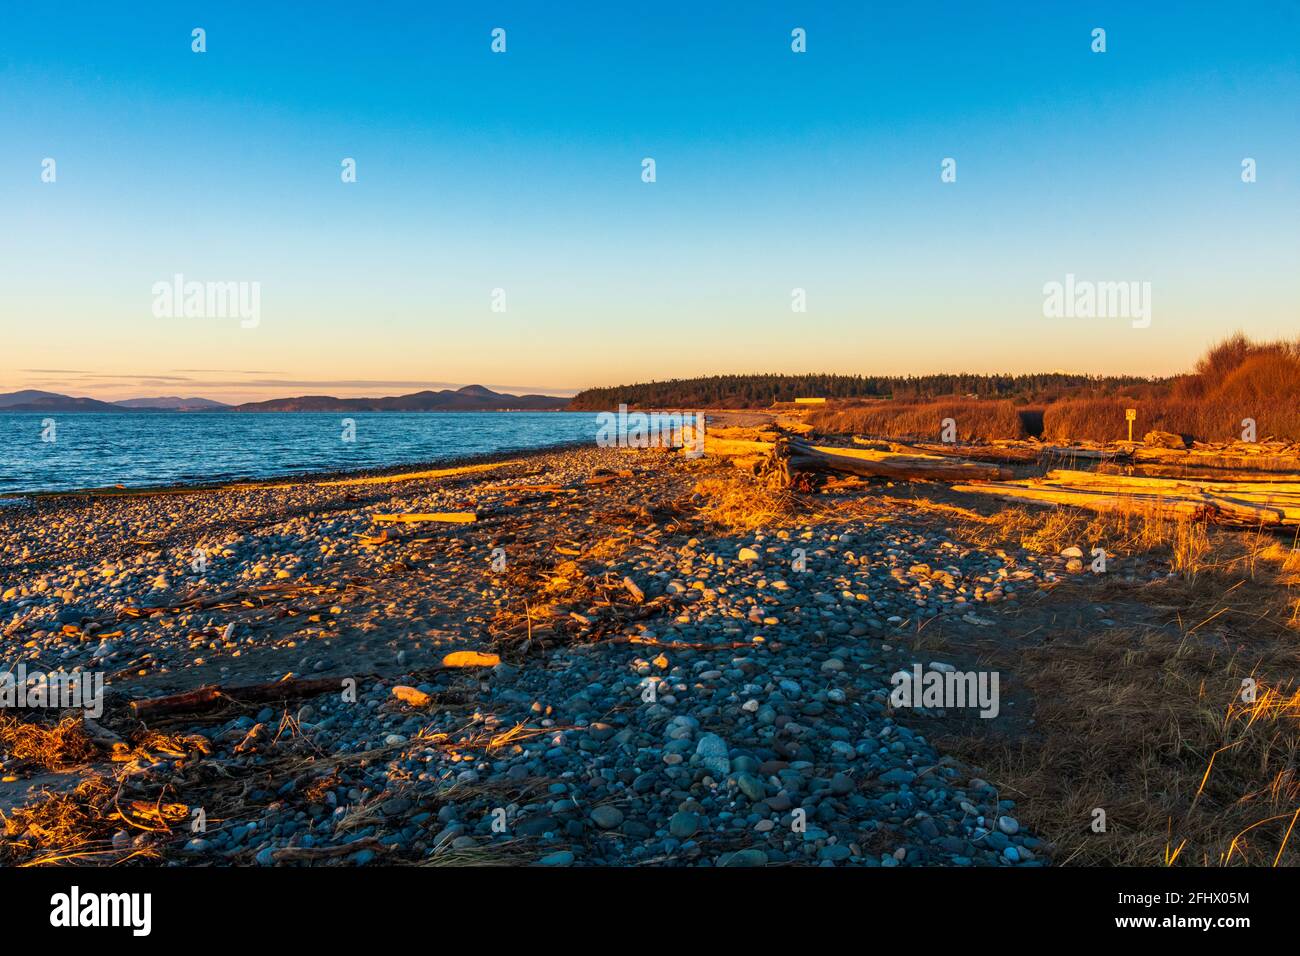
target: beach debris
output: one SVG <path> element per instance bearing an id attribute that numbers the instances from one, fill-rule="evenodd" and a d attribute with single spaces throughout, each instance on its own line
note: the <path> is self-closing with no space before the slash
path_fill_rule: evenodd
<path id="1" fill-rule="evenodd" d="M 1225 444 L 1193 443 L 1192 448 L 1134 447 L 1131 460 L 1138 464 L 1176 465 L 1192 468 L 1256 471 L 1300 472 L 1300 447 L 1286 442 L 1262 441 L 1258 442 L 1237 442 Z"/>
<path id="2" fill-rule="evenodd" d="M 1099 473 L 1117 475 L 1158 478 L 1179 478 L 1218 482 L 1251 482 L 1257 484 L 1300 484 L 1300 472 L 1288 472 L 1264 470 L 1203 467 L 1194 465 L 1182 465 L 1102 463 L 1097 469 Z"/>
<path id="3" fill-rule="evenodd" d="M 1185 449 L 1187 445 L 1183 437 L 1169 432 L 1154 430 L 1145 434 L 1143 438 L 1143 444 L 1150 448 Z"/>
<path id="4" fill-rule="evenodd" d="M 377 523 L 416 523 L 431 522 L 464 524 L 476 522 L 478 515 L 474 512 L 443 512 L 439 513 L 417 513 L 377 514 L 373 516 L 372 520 Z"/>
<path id="5" fill-rule="evenodd" d="M 137 718 L 156 717 L 180 713 L 189 714 L 221 709 L 229 704 L 265 703 L 314 696 L 341 688 L 342 678 L 296 678 L 287 676 L 277 681 L 258 684 L 235 686 L 208 685 L 189 691 L 161 697 L 132 700 L 129 705 L 132 714 Z"/>
<path id="6" fill-rule="evenodd" d="M 639 604 L 644 601 L 645 597 L 644 591 L 630 577 L 624 576 L 622 584 L 632 597 L 635 602 Z"/>
<path id="7" fill-rule="evenodd" d="M 392 695 L 412 707 L 427 707 L 433 699 L 431 695 L 408 685 L 396 685 L 391 690 Z"/>
<path id="8" fill-rule="evenodd" d="M 442 666 L 454 668 L 475 667 L 493 667 L 500 664 L 500 657 L 496 654 L 473 651 L 457 651 L 446 654 L 442 661 Z"/>
<path id="9" fill-rule="evenodd" d="M 1000 463 L 1030 464 L 1052 454 L 1053 449 L 1035 442 L 1001 443 L 971 445 L 965 444 L 930 443 L 923 442 L 903 443 L 877 439 L 870 439 L 854 436 L 853 440 L 855 444 L 877 450 L 903 454 L 959 458 L 974 461 Z"/>
<path id="10" fill-rule="evenodd" d="M 321 487 L 352 486 L 382 484 L 397 482 L 468 475 L 511 466 L 521 465 L 525 463 L 522 459 L 441 469 L 427 470 L 386 475 L 334 480 L 319 483 Z"/>

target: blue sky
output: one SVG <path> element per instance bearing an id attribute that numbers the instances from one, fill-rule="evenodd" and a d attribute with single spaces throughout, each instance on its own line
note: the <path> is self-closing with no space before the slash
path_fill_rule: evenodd
<path id="1" fill-rule="evenodd" d="M 41 387 L 103 397 L 181 393 L 237 398 L 306 393 L 383 394 L 467 382 L 545 391 L 727 371 L 919 372 L 1056 370 L 1166 374 L 1186 368 L 1208 343 L 1238 328 L 1260 337 L 1295 335 L 1300 324 L 1300 8 L 1295 4 L 923 4 L 659 4 L 613 9 L 597 4 L 316 4 L 300 11 L 229 2 L 133 4 L 129 13 L 89 3 L 11 7 L 0 39 L 0 313 L 5 339 L 0 388 Z M 1042 286 L 1065 277 L 1152 283 L 1152 327 L 1135 330 L 1125 318 L 1045 319 Z M 192 280 L 260 282 L 261 316 L 255 329 L 228 318 L 157 318 L 151 288 L 179 272 Z M 1258 182 L 1240 182 L 1242 158 L 1257 160 Z M 807 54 L 790 51 L 792 28 L 807 30 Z M 357 160 L 357 183 L 340 182 L 342 158 Z M 944 157 L 957 159 L 957 182 L 939 182 Z M 490 52 L 492 28 L 506 29 L 507 53 Z M 791 312 L 791 289 L 806 289 L 808 312 Z M 192 28 L 207 30 L 207 53 L 191 52 Z M 1107 52 L 1090 51 L 1092 28 L 1106 29 Z M 642 158 L 655 158 L 657 182 L 641 182 Z M 41 182 L 43 158 L 57 160 L 57 182 Z M 505 289 L 506 312 L 490 310 L 495 288 Z"/>

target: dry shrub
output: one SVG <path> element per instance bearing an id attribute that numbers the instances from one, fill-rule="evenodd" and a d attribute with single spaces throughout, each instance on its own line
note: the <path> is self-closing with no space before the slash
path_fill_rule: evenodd
<path id="1" fill-rule="evenodd" d="M 985 441 L 1024 438 L 1026 434 L 1025 425 L 1015 406 L 1010 401 L 950 401 L 919 404 L 883 403 L 859 406 L 832 407 L 814 412 L 808 421 L 819 431 L 838 434 L 857 434 L 872 437 L 940 441 L 943 419 L 950 418 L 955 421 L 958 441 Z"/>
<path id="2" fill-rule="evenodd" d="M 1300 395 L 1300 340 L 1260 343 L 1252 342 L 1239 332 L 1210 348 L 1197 364 L 1194 376 L 1200 382 L 1195 397 L 1243 398 L 1253 395 L 1265 398 Z"/>
<path id="3" fill-rule="evenodd" d="M 1113 441 L 1127 436 L 1124 408 L 1135 407 L 1138 413 L 1135 436 L 1150 430 L 1168 431 L 1201 441 L 1235 441 L 1241 437 L 1243 418 L 1253 418 L 1259 435 L 1300 441 L 1300 342 L 1253 343 L 1239 333 L 1210 348 L 1190 375 L 1177 377 L 1162 391 L 1128 397 L 1083 398 L 1055 402 L 1044 411 L 1043 436 L 1048 441 L 1092 440 Z"/>
<path id="4" fill-rule="evenodd" d="M 1042 438 L 1047 441 L 1067 441 L 1078 440 L 1111 441 L 1127 437 L 1127 425 L 1125 415 L 1126 401 L 1109 398 L 1092 398 L 1062 401 L 1052 404 L 1044 410 Z M 1141 417 L 1139 421 L 1146 423 L 1146 417 Z"/>
<path id="5" fill-rule="evenodd" d="M 1042 438 L 1054 442 L 1083 441 L 1119 441 L 1127 438 L 1126 408 L 1137 408 L 1137 419 L 1134 426 L 1134 438 L 1139 440 L 1146 431 L 1156 430 L 1174 433 L 1196 441 L 1229 442 L 1241 439 L 1243 418 L 1254 418 L 1259 438 L 1274 437 L 1293 439 L 1300 437 L 1300 412 L 1279 403 L 1280 399 L 1265 400 L 1253 398 L 1232 399 L 1216 398 L 1197 401 L 1181 401 L 1167 397 L 1153 400 L 1085 399 L 1057 402 L 1044 411 Z"/>

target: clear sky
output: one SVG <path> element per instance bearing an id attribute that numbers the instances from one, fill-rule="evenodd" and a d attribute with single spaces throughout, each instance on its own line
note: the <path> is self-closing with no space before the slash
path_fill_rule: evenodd
<path id="1" fill-rule="evenodd" d="M 739 371 L 927 372 L 1056 370 L 1165 374 L 1185 369 L 1209 342 L 1237 329 L 1262 338 L 1300 333 L 1300 5 L 1293 2 L 1231 3 L 559 3 L 138 3 L 7 4 L 0 37 L 0 391 L 31 386 L 102 398 L 170 394 L 236 399 L 298 394 L 379 395 L 465 382 L 560 393 L 591 385 Z M 1043 285 L 1071 274 L 1090 280 L 1151 282 L 1152 325 L 1138 329 L 1124 318 L 1044 318 Z M 156 317 L 153 286 L 180 273 L 188 280 L 260 283 L 260 318 L 253 329 L 230 317 Z M 791 52 L 793 28 L 807 30 L 807 53 Z M 957 182 L 939 181 L 944 158 L 957 160 Z M 206 29 L 207 53 L 191 52 L 193 28 Z M 1256 159 L 1258 182 L 1241 182 L 1244 157 Z M 793 288 L 806 289 L 807 313 L 791 312 Z M 1106 53 L 1091 52 L 1093 28 L 1106 29 Z M 357 182 L 341 182 L 343 159 L 356 159 Z M 506 29 L 506 53 L 489 49 L 495 27 Z M 655 159 L 657 182 L 642 182 L 642 158 Z M 56 182 L 42 182 L 43 159 L 55 159 Z M 492 311 L 493 289 L 504 289 L 506 312 Z"/>

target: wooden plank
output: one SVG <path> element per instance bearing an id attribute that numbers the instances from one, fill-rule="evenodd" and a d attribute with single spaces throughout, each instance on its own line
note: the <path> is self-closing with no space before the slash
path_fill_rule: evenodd
<path id="1" fill-rule="evenodd" d="M 1257 453 L 1243 452 L 1231 449 L 1190 449 L 1139 448 L 1134 450 L 1133 459 L 1137 463 L 1191 465 L 1208 468 L 1235 470 L 1300 471 L 1300 457 L 1290 453 L 1273 453 L 1262 451 Z"/>
<path id="2" fill-rule="evenodd" d="M 1248 469 L 1240 470 L 1204 468 L 1193 465 L 1165 465 L 1153 464 L 1137 465 L 1104 464 L 1099 467 L 1099 473 L 1123 476 L 1181 478 L 1215 483 L 1240 481 L 1258 484 L 1277 483 L 1291 483 L 1300 484 L 1300 472 L 1279 472 Z"/>
<path id="3" fill-rule="evenodd" d="M 906 463 L 910 462 L 943 464 L 948 460 L 943 456 L 919 452 L 905 454 L 873 448 L 858 448 L 838 446 L 816 446 L 792 438 L 792 448 L 808 449 L 817 453 L 874 462 L 885 462 Z M 716 439 L 706 434 L 705 449 L 706 454 L 724 456 L 749 456 L 770 454 L 775 446 L 773 442 L 736 439 Z"/>
<path id="4" fill-rule="evenodd" d="M 1148 494 L 1214 499 L 1226 498 L 1237 502 L 1258 504 L 1281 509 L 1300 507 L 1300 486 L 1271 483 L 1241 482 L 1208 482 L 1180 479 L 1106 475 L 1092 472 L 1053 470 L 1042 480 L 1043 484 L 1067 488 L 1083 488 L 1119 494 L 1129 493 Z"/>
<path id="5" fill-rule="evenodd" d="M 441 469 L 437 469 L 378 476 L 327 481 L 318 483 L 325 487 L 367 485 L 446 477 L 478 473 L 516 465 L 525 464 L 524 460 L 505 461 Z"/>
<path id="6" fill-rule="evenodd" d="M 1125 484 L 1119 476 L 1098 476 L 1083 472 L 1093 478 L 1120 480 L 1112 484 L 1081 480 L 1071 483 L 1061 478 L 987 484 L 955 484 L 953 490 L 987 495 L 1031 504 L 1052 505 L 1069 505 L 1101 511 L 1117 510 L 1147 512 L 1205 518 L 1218 522 L 1249 526 L 1300 524 L 1300 497 L 1278 495 L 1268 499 L 1253 498 L 1249 493 L 1217 493 L 1192 486 L 1164 487 L 1141 483 L 1159 479 L 1138 479 L 1139 484 Z"/>
<path id="7" fill-rule="evenodd" d="M 412 513 L 376 514 L 371 519 L 377 523 L 417 523 L 430 522 L 463 524 L 474 523 L 477 519 L 477 514 L 473 512 L 449 512 L 445 513 Z"/>

